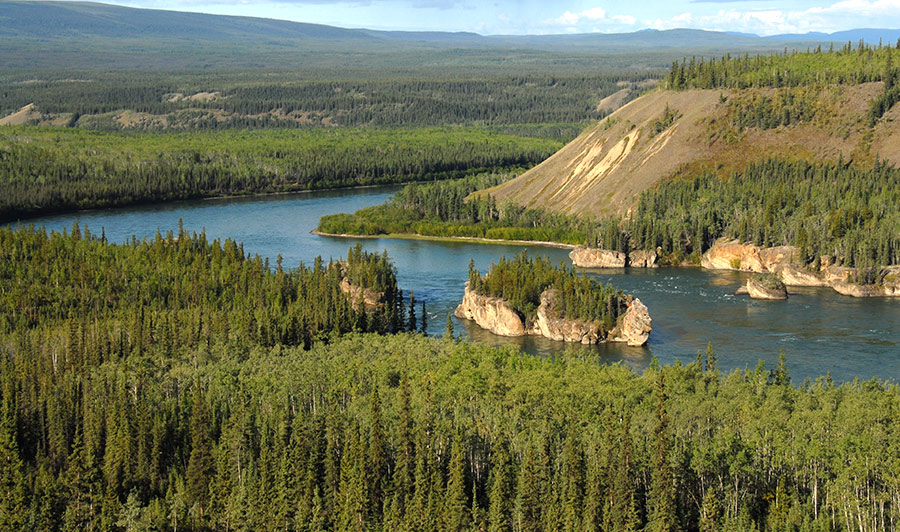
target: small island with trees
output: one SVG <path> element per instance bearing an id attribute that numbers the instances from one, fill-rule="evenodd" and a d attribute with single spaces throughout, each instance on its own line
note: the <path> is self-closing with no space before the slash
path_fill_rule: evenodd
<path id="1" fill-rule="evenodd" d="M 640 300 L 627 295 L 610 284 L 604 285 L 583 276 L 577 276 L 572 268 L 554 267 L 547 258 L 530 258 L 523 251 L 510 260 L 502 258 L 483 276 L 470 261 L 469 276 L 464 297 L 455 314 L 458 318 L 473 320 L 480 326 L 502 336 L 540 335 L 553 340 L 589 344 L 605 342 L 623 342 L 633 346 L 641 346 L 646 343 L 651 329 L 649 312 Z"/>

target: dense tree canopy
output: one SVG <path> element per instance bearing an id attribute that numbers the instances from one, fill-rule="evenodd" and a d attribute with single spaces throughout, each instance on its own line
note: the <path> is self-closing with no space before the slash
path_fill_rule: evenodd
<path id="1" fill-rule="evenodd" d="M 26 277 L 41 282 L 42 302 L 25 301 L 43 317 L 35 322 L 8 320 L 0 333 L 0 466 L 4 492 L 0 507 L 3 530 L 300 530 L 561 530 L 584 531 L 667 530 L 894 530 L 897 522 L 900 398 L 896 386 L 873 381 L 836 386 L 828 377 L 793 387 L 783 358 L 771 372 L 762 367 L 720 376 L 712 349 L 691 364 L 649 368 L 642 376 L 620 365 L 604 366 L 566 351 L 546 360 L 519 352 L 404 333 L 390 336 L 351 333 L 309 346 L 263 345 L 266 337 L 245 322 L 245 305 L 270 318 L 294 311 L 280 289 L 326 290 L 302 299 L 313 313 L 333 289 L 329 268 L 267 271 L 256 259 L 241 258 L 238 244 L 203 244 L 201 236 L 109 247 L 80 228 L 67 237 L 30 230 L 2 231 L 0 290 L 8 317 Z M 56 307 L 79 310 L 66 318 L 56 318 Z M 91 286 L 103 297 L 86 298 Z M 191 308 L 205 309 L 191 319 Z"/>
<path id="2" fill-rule="evenodd" d="M 280 130 L 142 134 L 91 132 L 61 128 L 1 127 L 0 132 L 0 221 L 50 212 L 232 194 L 264 193 L 392 183 L 458 177 L 490 169 L 535 165 L 561 146 L 555 141 L 500 134 L 477 128 L 440 128 L 409 130 L 354 130 L 302 131 Z"/>
<path id="3" fill-rule="evenodd" d="M 550 241 L 579 244 L 595 236 L 596 226 L 589 221 L 555 213 L 545 209 L 523 208 L 509 201 L 499 204 L 490 194 L 470 196 L 473 192 L 486 189 L 513 178 L 516 174 L 492 173 L 436 183 L 408 185 L 396 193 L 387 204 L 361 209 L 357 213 L 329 215 L 320 220 L 318 230 L 326 233 L 370 235 L 411 233 L 430 236 L 447 237 L 457 236 L 517 240 Z"/>

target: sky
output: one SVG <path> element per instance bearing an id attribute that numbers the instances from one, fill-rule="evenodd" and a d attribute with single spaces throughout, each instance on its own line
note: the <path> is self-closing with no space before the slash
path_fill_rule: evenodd
<path id="1" fill-rule="evenodd" d="M 639 0 L 628 2 L 564 0 L 247 0 L 99 0 L 126 6 L 234 15 L 255 16 L 355 28 L 426 31 L 465 31 L 483 34 L 554 34 L 599 32 L 610 33 L 627 32 L 650 28 L 655 29 L 689 28 L 741 32 L 769 35 L 784 33 L 830 32 L 858 28 L 900 28 L 900 0 L 837 0 L 822 2 L 803 0 Z"/>

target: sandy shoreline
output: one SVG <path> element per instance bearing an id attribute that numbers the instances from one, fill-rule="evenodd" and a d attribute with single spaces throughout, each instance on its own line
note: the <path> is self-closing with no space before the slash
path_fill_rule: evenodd
<path id="1" fill-rule="evenodd" d="M 375 239 L 382 238 L 447 242 L 458 242 L 475 243 L 497 245 L 530 245 L 563 249 L 575 249 L 575 245 L 546 241 L 513 240 L 499 239 L 494 239 L 479 237 L 449 236 L 444 237 L 438 236 L 421 235 L 410 233 L 394 233 L 374 235 L 335 234 L 322 232 L 314 229 L 311 234 L 322 236 L 341 238 L 354 238 Z"/>

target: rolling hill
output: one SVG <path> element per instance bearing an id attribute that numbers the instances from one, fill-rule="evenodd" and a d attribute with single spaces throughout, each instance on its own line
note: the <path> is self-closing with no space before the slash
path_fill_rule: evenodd
<path id="1" fill-rule="evenodd" d="M 458 63 L 479 64 L 492 68 L 512 62 L 517 65 L 573 63 L 575 68 L 621 66 L 659 68 L 684 55 L 709 55 L 727 51 L 772 52 L 787 46 L 803 47 L 818 40 L 795 37 L 782 39 L 685 29 L 663 31 L 647 30 L 623 34 L 530 35 L 485 36 L 466 32 L 414 32 L 353 29 L 269 19 L 132 8 L 97 3 L 45 1 L 2 1 L 0 7 L 0 69 L 102 68 L 109 69 L 286 68 L 320 66 L 339 67 L 388 65 L 406 67 L 434 64 L 437 69 Z M 597 61 L 597 57 L 624 56 L 615 61 Z"/>
<path id="2" fill-rule="evenodd" d="M 870 161 L 877 157 L 900 166 L 900 106 L 895 106 L 871 129 L 866 118 L 872 102 L 883 90 L 882 81 L 864 84 L 823 87 L 814 92 L 784 88 L 664 90 L 655 90 L 629 103 L 578 137 L 544 162 L 513 180 L 483 192 L 501 201 L 510 200 L 527 207 L 542 207 L 569 214 L 596 216 L 626 213 L 640 193 L 669 178 L 698 176 L 705 168 L 726 175 L 762 158 L 780 156 L 790 159 Z M 818 105 L 813 118 L 788 125 L 768 128 L 733 126 L 739 110 L 765 99 L 772 101 L 789 92 L 803 94 Z M 675 115 L 673 122 L 661 132 L 657 126 L 668 110 Z"/>

